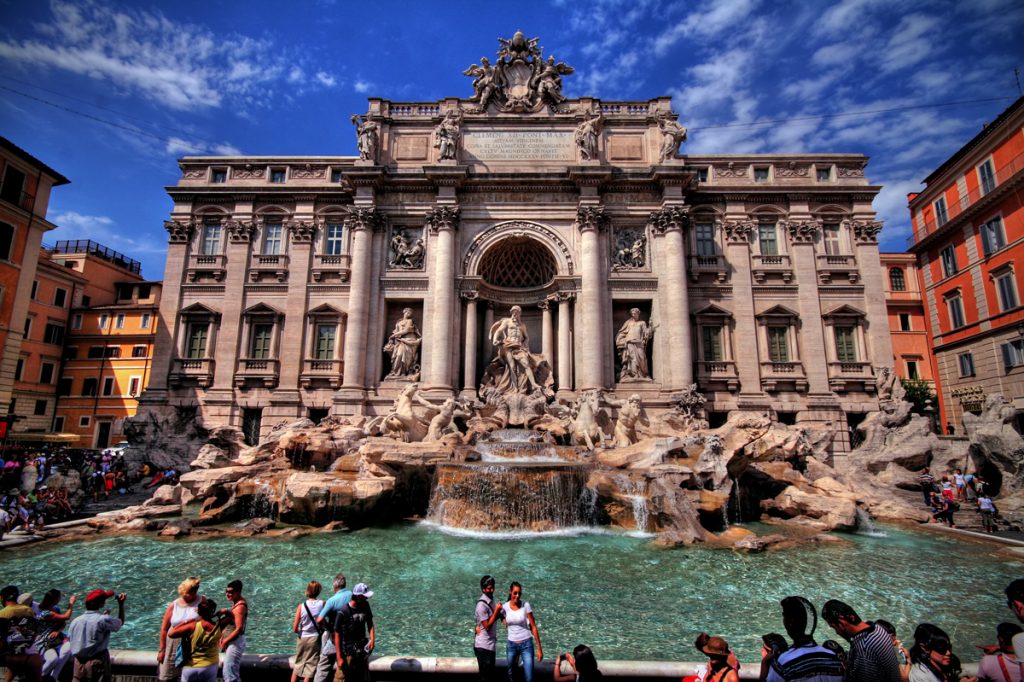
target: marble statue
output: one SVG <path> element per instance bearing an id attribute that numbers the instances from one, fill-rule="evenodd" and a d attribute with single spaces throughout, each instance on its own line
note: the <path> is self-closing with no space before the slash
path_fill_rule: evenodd
<path id="1" fill-rule="evenodd" d="M 693 383 L 671 397 L 671 401 L 675 411 L 679 418 L 681 430 L 688 431 L 708 428 L 708 423 L 705 417 L 704 407 L 706 403 L 706 397 L 700 393 L 697 383 Z"/>
<path id="2" fill-rule="evenodd" d="M 601 117 L 599 113 L 592 116 L 585 115 L 584 119 L 577 127 L 575 131 L 574 139 L 581 156 L 582 160 L 592 160 L 597 159 L 598 143 L 598 136 L 600 131 L 601 121 Z"/>
<path id="3" fill-rule="evenodd" d="M 423 265 L 425 250 L 423 239 L 418 237 L 413 240 L 405 231 L 396 230 L 389 244 L 392 252 L 388 267 L 395 269 L 422 269 Z"/>
<path id="4" fill-rule="evenodd" d="M 656 327 L 640 319 L 640 310 L 634 307 L 630 312 L 630 318 L 625 321 L 616 336 L 615 344 L 620 353 L 621 365 L 619 381 L 639 380 L 650 379 L 647 355 L 647 345 Z"/>
<path id="5" fill-rule="evenodd" d="M 563 62 L 556 63 L 554 56 L 550 56 L 546 62 L 539 59 L 534 60 L 536 75 L 532 77 L 529 84 L 534 96 L 536 105 L 546 100 L 553 105 L 561 104 L 567 99 L 562 93 L 562 83 L 561 76 L 572 74 L 575 70 Z"/>
<path id="6" fill-rule="evenodd" d="M 489 334 L 493 346 L 497 348 L 497 357 L 504 366 L 505 370 L 497 383 L 502 392 L 528 393 L 543 388 L 537 381 L 534 371 L 541 358 L 530 353 L 527 328 L 521 320 L 521 306 L 513 306 L 510 311 L 510 316 L 500 320 L 491 327 Z"/>
<path id="7" fill-rule="evenodd" d="M 462 121 L 462 115 L 461 110 L 456 109 L 448 112 L 435 129 L 434 134 L 434 147 L 439 149 L 439 156 L 441 160 L 452 160 L 456 159 L 459 142 L 461 138 L 460 128 Z"/>
<path id="8" fill-rule="evenodd" d="M 383 350 L 391 355 L 391 370 L 385 379 L 403 379 L 415 381 L 419 378 L 420 367 L 418 361 L 418 353 L 422 338 L 420 333 L 412 318 L 413 310 L 405 307 L 402 314 L 402 318 L 398 320 Z"/>
<path id="9" fill-rule="evenodd" d="M 447 398 L 442 404 L 438 413 L 431 419 L 424 442 L 438 442 L 445 434 L 454 433 L 461 437 L 461 433 L 452 421 L 457 416 L 467 418 L 473 414 L 454 398 Z"/>
<path id="10" fill-rule="evenodd" d="M 528 39 L 518 30 L 511 39 L 498 38 L 501 46 L 497 54 L 497 61 L 492 65 L 486 57 L 482 57 L 479 65 L 474 63 L 462 73 L 473 78 L 474 95 L 468 100 L 478 105 L 468 111 L 473 114 L 483 113 L 491 102 L 496 103 L 503 112 L 537 112 L 546 105 L 553 108 L 565 102 L 566 98 L 562 93 L 562 77 L 573 73 L 574 69 L 563 62 L 557 62 L 554 57 L 543 58 L 543 49 L 537 45 L 538 38 Z"/>
<path id="11" fill-rule="evenodd" d="M 634 444 L 639 440 L 635 429 L 638 422 L 647 426 L 648 420 L 643 410 L 641 398 L 638 394 L 633 394 L 625 401 L 621 401 L 605 396 L 605 402 L 619 410 L 613 433 L 613 447 L 624 447 Z"/>
<path id="12" fill-rule="evenodd" d="M 379 127 L 377 123 L 358 115 L 353 115 L 351 119 L 356 128 L 357 136 L 357 144 L 361 160 L 365 160 L 376 161 L 378 148 L 378 135 Z"/>
<path id="13" fill-rule="evenodd" d="M 681 143 L 685 142 L 687 138 L 687 129 L 666 115 L 663 115 L 659 121 L 659 129 L 662 135 L 662 142 L 660 150 L 660 160 L 665 161 L 675 158 Z"/>
<path id="14" fill-rule="evenodd" d="M 438 407 L 419 395 L 419 384 L 414 382 L 404 388 L 400 394 L 395 399 L 391 410 L 387 414 L 376 417 L 366 424 L 366 433 L 373 436 L 382 435 L 408 442 L 421 442 L 428 434 L 428 422 L 416 414 L 415 408 L 418 406 L 427 408 L 432 412 L 437 411 Z"/>
<path id="15" fill-rule="evenodd" d="M 601 427 L 602 415 L 599 405 L 600 395 L 598 391 L 584 391 L 574 404 L 570 427 L 570 431 L 573 443 L 584 444 L 591 450 L 596 446 L 602 446 L 606 438 L 606 434 Z"/>
<path id="16" fill-rule="evenodd" d="M 876 389 L 879 400 L 889 400 L 900 401 L 904 399 L 906 391 L 899 378 L 891 367 L 876 367 Z"/>
<path id="17" fill-rule="evenodd" d="M 613 270 L 621 270 L 642 268 L 646 263 L 646 239 L 642 230 L 624 229 L 617 232 L 612 265 Z"/>
<path id="18" fill-rule="evenodd" d="M 467 101 L 478 103 L 480 111 L 484 110 L 496 91 L 497 87 L 496 78 L 497 74 L 486 57 L 481 57 L 481 65 L 473 64 L 464 71 L 463 75 L 475 77 L 473 83 L 474 95 Z"/>

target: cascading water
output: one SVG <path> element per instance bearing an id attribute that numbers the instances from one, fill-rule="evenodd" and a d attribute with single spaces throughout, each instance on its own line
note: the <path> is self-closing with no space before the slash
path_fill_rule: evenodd
<path id="1" fill-rule="evenodd" d="M 886 533 L 878 530 L 874 524 L 872 519 L 868 512 L 857 506 L 856 513 L 856 528 L 855 532 L 859 535 L 863 535 L 871 537 L 887 537 Z"/>

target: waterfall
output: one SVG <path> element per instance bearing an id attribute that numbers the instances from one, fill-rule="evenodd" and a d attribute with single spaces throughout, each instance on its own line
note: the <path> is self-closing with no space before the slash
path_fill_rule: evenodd
<path id="1" fill-rule="evenodd" d="M 869 513 L 863 509 L 857 506 L 856 511 L 856 534 L 872 537 L 885 537 L 888 535 L 883 531 L 879 531 L 876 527 Z"/>
<path id="2" fill-rule="evenodd" d="M 263 482 L 255 481 L 252 492 L 241 506 L 241 513 L 243 518 L 267 518 L 276 519 L 279 506 L 277 502 L 277 496 L 271 485 Z"/>
<path id="3" fill-rule="evenodd" d="M 633 480 L 627 475 L 623 474 L 617 477 L 618 487 L 623 497 L 631 502 L 635 528 L 638 533 L 647 533 L 649 515 L 646 480 Z"/>

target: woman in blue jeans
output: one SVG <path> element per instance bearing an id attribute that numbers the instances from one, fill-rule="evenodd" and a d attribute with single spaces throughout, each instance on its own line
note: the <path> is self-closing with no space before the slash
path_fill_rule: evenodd
<path id="1" fill-rule="evenodd" d="M 507 669 L 509 682 L 514 682 L 514 671 L 520 659 L 523 663 L 525 682 L 533 682 L 534 650 L 536 646 L 536 660 L 542 660 L 543 656 L 539 634 L 530 603 L 522 600 L 522 586 L 517 582 L 513 582 L 510 587 L 508 601 L 502 605 L 505 623 L 508 629 L 507 656 Z"/>

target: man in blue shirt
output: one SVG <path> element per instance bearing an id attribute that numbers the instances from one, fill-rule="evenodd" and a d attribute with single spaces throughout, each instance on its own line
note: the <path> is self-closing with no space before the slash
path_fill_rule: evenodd
<path id="1" fill-rule="evenodd" d="M 346 589 L 346 579 L 343 573 L 338 573 L 333 580 L 334 594 L 326 601 L 317 618 L 317 624 L 321 631 L 321 654 L 317 665 L 314 682 L 327 682 L 334 671 L 336 662 L 333 627 L 335 618 L 338 610 L 352 599 L 352 591 Z"/>
<path id="2" fill-rule="evenodd" d="M 109 653 L 108 649 L 110 634 L 119 630 L 125 621 L 125 593 L 117 594 L 115 598 L 118 604 L 118 617 L 114 618 L 100 611 L 108 598 L 115 595 L 114 591 L 96 589 L 88 594 L 85 601 L 86 613 L 73 620 L 68 630 L 74 662 L 73 679 L 77 682 L 108 682 L 112 679 Z"/>

